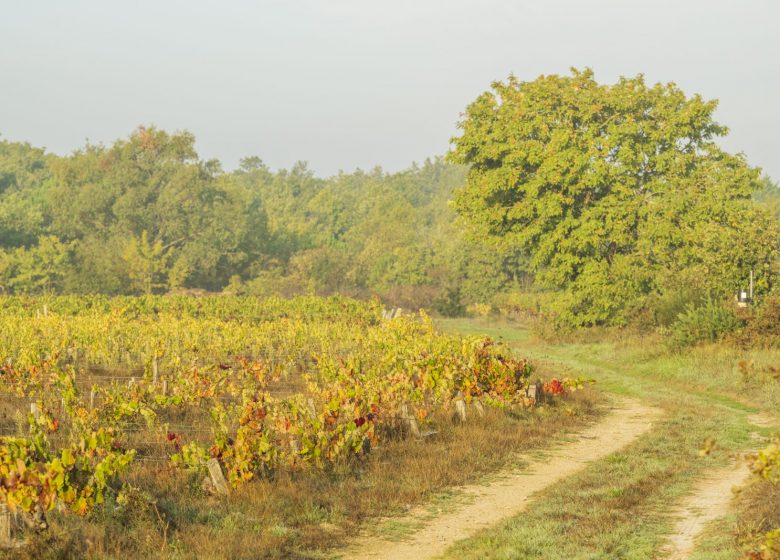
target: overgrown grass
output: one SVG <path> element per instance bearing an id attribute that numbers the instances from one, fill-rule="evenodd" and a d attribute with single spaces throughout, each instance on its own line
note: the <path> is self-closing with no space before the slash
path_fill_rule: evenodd
<path id="1" fill-rule="evenodd" d="M 330 549 L 354 536 L 361 527 L 375 523 L 375 518 L 401 513 L 450 487 L 474 482 L 517 459 L 516 453 L 543 447 L 592 421 L 598 414 L 594 392 L 577 392 L 561 406 L 510 414 L 489 409 L 483 419 L 473 414 L 465 425 L 444 424 L 437 435 L 425 440 L 397 439 L 374 451 L 364 461 L 340 472 L 281 474 L 270 480 L 260 480 L 244 485 L 227 498 L 208 497 L 199 489 L 200 481 L 166 468 L 141 470 L 128 481 L 158 500 L 153 506 L 140 495 L 132 505 L 122 508 L 111 502 L 87 519 L 52 514 L 50 535 L 40 538 L 26 549 L 14 551 L 15 558 L 296 558 L 318 558 L 327 556 Z"/>
<path id="2" fill-rule="evenodd" d="M 602 366 L 612 371 L 602 371 L 597 375 L 601 387 L 620 393 L 631 393 L 642 397 L 651 396 L 659 391 L 670 393 L 706 393 L 712 400 L 722 396 L 727 402 L 773 411 L 780 409 L 780 349 L 766 348 L 745 349 L 725 344 L 708 344 L 677 351 L 670 350 L 660 335 L 605 331 L 593 332 L 591 340 L 584 335 L 553 342 L 540 340 L 527 325 L 503 321 L 463 319 L 440 319 L 439 323 L 444 329 L 465 334 L 476 334 L 489 331 L 491 336 L 515 346 L 519 354 L 567 366 L 576 374 L 586 363 L 589 367 Z"/>
<path id="3" fill-rule="evenodd" d="M 750 427 L 738 416 L 726 416 L 720 410 L 691 403 L 666 404 L 666 415 L 652 432 L 640 438 L 636 443 L 593 464 L 583 472 L 542 493 L 526 512 L 451 549 L 446 558 L 547 559 L 622 559 L 643 560 L 656 557 L 674 523 L 670 516 L 670 506 L 685 494 L 699 475 L 705 470 L 726 463 L 732 453 L 748 444 Z M 719 449 L 704 458 L 698 453 L 709 436 L 716 440 Z"/>
<path id="4" fill-rule="evenodd" d="M 756 477 L 748 487 L 741 493 L 738 501 L 739 513 L 736 517 L 736 543 L 741 549 L 751 551 L 758 550 L 765 541 L 765 534 L 780 527 L 780 484 L 774 484 Z M 700 556 L 700 560 L 704 560 L 704 556 Z"/>
<path id="5" fill-rule="evenodd" d="M 522 340 L 517 352 L 547 363 L 548 369 L 564 368 L 571 375 L 583 374 L 596 378 L 602 391 L 638 397 L 667 409 L 667 418 L 636 444 L 591 466 L 588 470 L 543 494 L 539 501 L 524 514 L 451 550 L 448 557 L 533 558 L 643 559 L 655 557 L 673 523 L 667 516 L 699 475 L 736 454 L 758 445 L 748 437 L 753 431 L 767 436 L 771 430 L 754 427 L 748 421 L 749 413 L 761 410 L 776 414 L 780 404 L 780 384 L 775 376 L 780 363 L 780 351 L 771 349 L 743 349 L 723 344 L 709 344 L 674 353 L 658 336 L 646 336 L 624 332 L 619 337 L 601 332 L 590 342 L 581 337 L 564 342 L 544 342 L 533 336 L 526 327 L 505 323 L 493 325 L 494 336 L 503 335 L 504 340 Z M 777 527 L 780 510 L 776 489 L 764 483 L 750 485 L 737 502 L 735 516 L 709 524 L 693 558 L 715 560 L 740 558 L 745 546 L 755 545 L 769 527 Z M 442 321 L 443 327 L 460 332 L 479 332 L 480 322 Z M 703 459 L 697 454 L 707 437 L 716 440 L 717 451 Z"/>

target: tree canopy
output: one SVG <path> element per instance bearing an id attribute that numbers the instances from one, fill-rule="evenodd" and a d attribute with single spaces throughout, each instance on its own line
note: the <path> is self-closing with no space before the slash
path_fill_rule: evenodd
<path id="1" fill-rule="evenodd" d="M 319 178 L 303 163 L 273 172 L 257 157 L 245 158 L 237 170 L 225 173 L 218 162 L 202 160 L 195 151 L 195 138 L 187 132 L 169 133 L 152 127 L 139 129 L 108 146 L 88 144 L 67 157 L 58 157 L 24 143 L 0 142 L 0 288 L 7 293 L 44 292 L 161 293 L 178 289 L 228 290 L 254 294 L 341 293 L 363 296 L 379 295 L 395 305 L 428 307 L 449 299 L 458 286 L 460 298 L 485 301 L 512 283 L 517 272 L 504 257 L 478 244 L 465 241 L 447 204 L 454 188 L 463 182 L 464 168 L 437 159 L 394 174 L 375 169 Z"/>
<path id="2" fill-rule="evenodd" d="M 218 161 L 200 158 L 193 134 L 142 127 L 109 145 L 89 144 L 62 158 L 28 144 L 0 141 L 0 293 L 161 293 L 191 289 L 261 295 L 334 294 L 382 298 L 388 303 L 409 308 L 432 307 L 447 313 L 461 312 L 465 304 L 492 304 L 534 313 L 546 312 L 566 327 L 623 323 L 634 320 L 657 322 L 659 312 L 674 318 L 686 303 L 706 296 L 726 296 L 745 284 L 752 269 L 759 294 L 770 290 L 775 272 L 780 190 L 740 155 L 729 154 L 716 143 L 728 130 L 713 119 L 716 103 L 685 94 L 674 84 L 647 85 L 642 76 L 599 85 L 590 70 L 574 71 L 568 76 L 550 75 L 525 83 L 513 77 L 495 84 L 468 106 L 448 159 L 437 158 L 392 174 L 377 168 L 320 178 L 302 161 L 288 169 L 272 170 L 257 156 L 244 158 L 237 170 L 226 172 Z"/>
<path id="3" fill-rule="evenodd" d="M 742 155 L 728 154 L 715 141 L 728 130 L 713 120 L 716 102 L 685 94 L 674 84 L 647 85 L 643 77 L 623 78 L 613 85 L 598 84 L 590 70 L 573 70 L 570 76 L 549 75 L 524 83 L 511 76 L 506 82 L 497 82 L 469 106 L 460 125 L 462 133 L 454 139 L 450 160 L 469 166 L 466 185 L 455 193 L 455 206 L 475 238 L 486 239 L 499 246 L 516 246 L 525 252 L 537 284 L 557 294 L 551 309 L 562 323 L 578 326 L 625 322 L 628 313 L 654 298 L 665 297 L 680 289 L 723 295 L 739 288 L 753 268 L 759 287 L 769 288 L 777 238 L 774 222 L 750 197 L 761 187 L 760 171 L 749 166 Z"/>

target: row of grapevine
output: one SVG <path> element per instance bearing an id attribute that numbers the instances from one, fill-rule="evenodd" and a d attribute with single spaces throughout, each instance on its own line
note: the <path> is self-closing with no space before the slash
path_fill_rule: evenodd
<path id="1" fill-rule="evenodd" d="M 337 468 L 358 461 L 385 439 L 405 436 L 410 416 L 419 426 L 434 427 L 437 422 L 448 421 L 458 401 L 496 407 L 526 407 L 532 402 L 526 392 L 533 369 L 528 361 L 512 357 L 507 349 L 485 338 L 442 335 L 425 314 L 383 321 L 377 304 L 341 300 L 317 302 L 306 315 L 307 300 L 292 300 L 286 314 L 276 302 L 274 317 L 262 319 L 228 315 L 221 311 L 187 313 L 185 304 L 177 308 L 180 314 L 163 311 L 129 314 L 118 309 L 125 303 L 110 302 L 102 307 L 84 304 L 91 311 L 59 313 L 52 306 L 42 313 L 19 316 L 0 312 L 0 395 L 0 405 L 16 415 L 16 433 L 4 433 L 0 445 L 0 501 L 36 520 L 56 505 L 83 514 L 102 502 L 106 492 L 115 492 L 120 475 L 137 462 L 158 461 L 203 475 L 208 461 L 216 460 L 232 487 L 281 470 Z M 225 298 L 226 309 L 233 309 L 235 302 Z M 564 385 L 557 384 L 552 392 L 563 393 Z"/>

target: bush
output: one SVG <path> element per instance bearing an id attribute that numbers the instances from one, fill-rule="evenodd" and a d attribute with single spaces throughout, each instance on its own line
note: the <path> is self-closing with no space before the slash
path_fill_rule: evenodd
<path id="1" fill-rule="evenodd" d="M 484 318 L 489 316 L 494 313 L 494 309 L 491 304 L 483 303 L 472 303 L 466 307 L 466 311 L 470 316 L 474 316 Z"/>
<path id="2" fill-rule="evenodd" d="M 433 307 L 437 312 L 446 317 L 452 317 L 463 316 L 466 310 L 464 305 L 461 300 L 460 288 L 448 288 L 443 296 L 434 301 Z"/>
<path id="3" fill-rule="evenodd" d="M 511 291 L 496 295 L 493 301 L 494 306 L 502 316 L 512 319 L 535 319 L 540 317 L 547 308 L 552 298 L 552 294 L 548 292 L 520 291 Z"/>
<path id="4" fill-rule="evenodd" d="M 752 311 L 746 310 L 745 327 L 734 339 L 744 346 L 751 347 L 756 346 L 775 347 L 780 345 L 780 296 L 768 296 Z"/>
<path id="5" fill-rule="evenodd" d="M 700 306 L 706 303 L 706 297 L 697 288 L 679 288 L 668 290 L 661 294 L 655 294 L 641 301 L 632 319 L 639 319 L 638 326 L 651 324 L 656 327 L 669 327 L 677 321 L 680 315 L 685 313 L 690 306 Z"/>
<path id="6" fill-rule="evenodd" d="M 743 322 L 736 315 L 734 309 L 708 297 L 700 304 L 691 303 L 687 305 L 684 311 L 678 315 L 677 319 L 671 326 L 669 333 L 669 339 L 672 345 L 678 347 L 690 346 L 702 342 L 715 342 L 721 339 L 725 335 L 733 332 L 743 326 Z"/>

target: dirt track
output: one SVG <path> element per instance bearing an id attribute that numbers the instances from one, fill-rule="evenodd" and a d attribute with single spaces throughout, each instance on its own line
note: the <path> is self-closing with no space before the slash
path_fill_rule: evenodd
<path id="1" fill-rule="evenodd" d="M 667 560 L 684 560 L 693 552 L 695 545 L 695 539 L 704 529 L 705 524 L 728 513 L 729 506 L 732 496 L 732 488 L 740 486 L 745 483 L 750 475 L 750 471 L 743 461 L 736 461 L 726 467 L 712 471 L 698 481 L 692 492 L 676 510 L 675 515 L 680 517 L 679 521 L 664 550 Z"/>
<path id="2" fill-rule="evenodd" d="M 744 461 L 737 460 L 728 466 L 709 472 L 697 482 L 692 492 L 675 511 L 675 516 L 680 518 L 664 550 L 666 560 L 685 560 L 694 551 L 696 538 L 702 531 L 707 523 L 727 514 L 733 494 L 732 490 L 743 485 L 749 478 L 750 472 Z M 755 426 L 766 427 L 774 427 L 779 425 L 778 419 L 765 413 L 759 413 L 748 416 L 748 421 Z"/>
<path id="3" fill-rule="evenodd" d="M 430 515 L 420 507 L 397 521 L 421 526 L 404 541 L 393 541 L 373 536 L 362 536 L 352 543 L 339 557 L 345 560 L 371 559 L 400 560 L 432 558 L 444 552 L 451 544 L 474 535 L 478 531 L 522 512 L 533 499 L 534 494 L 583 469 L 588 464 L 624 447 L 649 430 L 662 411 L 632 399 L 621 399 L 603 420 L 578 434 L 575 441 L 557 446 L 550 450 L 543 459 L 531 459 L 525 469 L 503 472 L 495 482 L 485 485 L 475 485 L 462 488 L 460 494 L 469 502 L 455 507 L 453 511 L 428 519 Z"/>

